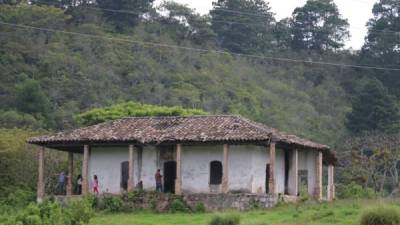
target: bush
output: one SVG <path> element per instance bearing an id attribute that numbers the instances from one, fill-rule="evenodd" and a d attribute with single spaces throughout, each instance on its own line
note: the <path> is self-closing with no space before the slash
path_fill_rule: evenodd
<path id="1" fill-rule="evenodd" d="M 28 190 L 18 189 L 17 190 L 11 193 L 5 198 L 4 203 L 4 204 L 12 207 L 21 208 L 26 206 L 30 204 L 28 203 L 35 202 L 36 194 L 33 192 Z"/>
<path id="2" fill-rule="evenodd" d="M 103 202 L 103 206 L 106 211 L 113 212 L 120 212 L 123 208 L 123 202 L 121 198 L 116 196 L 104 196 Z"/>
<path id="3" fill-rule="evenodd" d="M 169 210 L 171 213 L 180 212 L 186 212 L 190 211 L 189 208 L 185 202 L 180 199 L 175 199 L 171 204 Z"/>
<path id="4" fill-rule="evenodd" d="M 204 204 L 205 203 L 200 202 L 196 203 L 196 204 L 194 208 L 194 212 L 201 213 L 202 213 L 206 212 L 206 208 Z"/>
<path id="5" fill-rule="evenodd" d="M 239 225 L 240 223 L 240 217 L 237 215 L 229 215 L 223 216 L 217 215 L 213 217 L 209 224 L 210 225 Z"/>
<path id="6" fill-rule="evenodd" d="M 92 201 L 85 199 L 81 200 L 83 201 L 71 201 L 69 205 L 68 210 L 71 222 L 72 225 L 75 225 L 88 224 L 90 220 L 94 215 L 94 211 L 92 207 Z"/>
<path id="7" fill-rule="evenodd" d="M 375 208 L 367 211 L 362 214 L 360 224 L 363 225 L 400 225 L 400 215 L 397 209 L 391 208 L 379 207 L 381 208 Z"/>
<path id="8" fill-rule="evenodd" d="M 346 185 L 338 185 L 337 188 L 337 194 L 338 198 L 344 199 L 363 198 L 373 198 L 377 196 L 374 191 L 370 188 L 363 188 L 362 186 L 357 184 L 353 182 L 353 183 Z"/>

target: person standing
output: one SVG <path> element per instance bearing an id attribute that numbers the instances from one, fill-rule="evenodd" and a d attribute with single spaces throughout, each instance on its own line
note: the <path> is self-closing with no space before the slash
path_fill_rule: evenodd
<path id="1" fill-rule="evenodd" d="M 57 174 L 58 176 L 57 184 L 56 189 L 56 194 L 60 195 L 64 195 L 65 185 L 66 176 L 65 176 L 64 172 L 59 173 L 61 174 Z"/>
<path id="2" fill-rule="evenodd" d="M 160 172 L 160 169 L 158 169 L 155 175 L 156 188 L 156 192 L 162 192 L 162 176 Z"/>
<path id="3" fill-rule="evenodd" d="M 93 192 L 97 195 L 99 194 L 98 187 L 99 189 L 99 184 L 97 175 L 94 175 L 93 184 L 92 182 Z"/>
<path id="4" fill-rule="evenodd" d="M 77 176 L 76 185 L 76 194 L 81 195 L 82 191 L 82 177 L 80 174 Z"/>

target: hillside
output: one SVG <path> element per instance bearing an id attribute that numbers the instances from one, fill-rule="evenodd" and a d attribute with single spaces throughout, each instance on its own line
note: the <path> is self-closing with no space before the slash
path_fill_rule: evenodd
<path id="1" fill-rule="evenodd" d="M 74 115 L 95 107 L 100 107 L 131 100 L 150 104 L 202 109 L 210 113 L 239 114 L 283 130 L 332 145 L 345 131 L 344 123 L 345 115 L 350 109 L 346 94 L 341 84 L 342 69 L 333 67 L 311 66 L 300 63 L 289 63 L 210 52 L 189 51 L 184 49 L 146 45 L 121 40 L 132 40 L 148 42 L 159 42 L 187 47 L 214 50 L 219 49 L 209 44 L 200 46 L 190 40 L 178 41 L 169 25 L 163 25 L 158 22 L 146 21 L 138 25 L 125 34 L 110 32 L 109 27 L 98 23 L 97 19 L 78 24 L 71 22 L 71 15 L 65 14 L 62 9 L 46 6 L 20 5 L 16 6 L 0 5 L 1 20 L 20 24 L 96 35 L 88 36 L 21 28 L 4 25 L 0 26 L 1 35 L 0 68 L 1 73 L 0 118 L 4 126 L 27 126 L 51 129 L 66 129 L 76 126 Z M 300 57 L 301 53 L 283 53 L 292 57 Z M 328 57 L 337 58 L 341 56 L 334 55 Z"/>

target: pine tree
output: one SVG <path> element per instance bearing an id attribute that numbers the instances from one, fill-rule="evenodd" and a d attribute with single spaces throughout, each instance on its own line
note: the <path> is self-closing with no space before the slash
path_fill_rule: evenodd
<path id="1" fill-rule="evenodd" d="M 385 87 L 377 80 L 372 80 L 364 86 L 362 90 L 352 103 L 352 112 L 348 114 L 347 118 L 348 120 L 346 125 L 349 130 L 355 134 L 358 134 L 367 131 L 377 131 L 391 133 L 399 130 L 400 116 L 399 111 L 399 107 L 393 96 L 390 95 Z"/>

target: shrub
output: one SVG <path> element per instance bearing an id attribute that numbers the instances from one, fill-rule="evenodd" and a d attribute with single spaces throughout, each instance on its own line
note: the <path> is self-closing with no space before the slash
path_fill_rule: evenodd
<path id="1" fill-rule="evenodd" d="M 30 203 L 35 201 L 36 195 L 34 192 L 27 190 L 21 189 L 17 189 L 17 190 L 11 193 L 5 198 L 4 203 L 6 205 L 19 208 L 27 206 Z"/>
<path id="2" fill-rule="evenodd" d="M 187 212 L 189 211 L 189 207 L 187 205 L 183 200 L 179 199 L 175 199 L 171 204 L 169 210 L 171 213 L 180 212 Z"/>
<path id="3" fill-rule="evenodd" d="M 111 212 L 120 212 L 122 210 L 123 206 L 123 202 L 121 198 L 120 197 L 112 196 L 104 196 L 103 202 L 105 210 Z"/>
<path id="4" fill-rule="evenodd" d="M 240 223 L 240 217 L 237 215 L 229 215 L 223 216 L 217 215 L 213 217 L 210 222 L 209 225 L 239 225 Z"/>
<path id="5" fill-rule="evenodd" d="M 206 208 L 203 202 L 199 202 L 197 203 L 196 203 L 194 208 L 194 212 L 201 213 L 202 213 L 206 212 Z"/>
<path id="6" fill-rule="evenodd" d="M 96 208 L 98 205 L 98 199 L 96 195 L 91 193 L 87 193 L 89 194 L 84 195 L 83 200 L 84 201 L 88 204 L 93 208 Z"/>
<path id="7" fill-rule="evenodd" d="M 400 215 L 398 211 L 396 209 L 392 208 L 381 207 L 379 208 L 375 208 L 367 211 L 362 214 L 360 224 L 363 225 L 400 225 Z"/>
<path id="8" fill-rule="evenodd" d="M 371 188 L 364 188 L 360 185 L 357 184 L 353 182 L 353 183 L 346 185 L 338 185 L 337 188 L 337 194 L 338 198 L 344 199 L 353 198 L 372 198 L 377 196 Z"/>
<path id="9" fill-rule="evenodd" d="M 88 224 L 90 220 L 94 215 L 94 211 L 92 207 L 92 203 L 90 200 L 84 199 L 81 201 L 71 201 L 69 205 L 68 210 L 71 222 L 72 225 L 75 225 Z"/>

